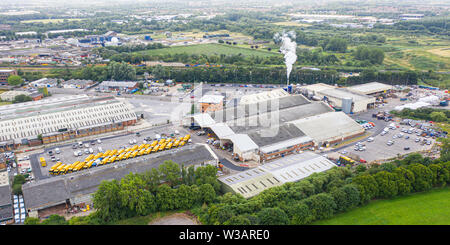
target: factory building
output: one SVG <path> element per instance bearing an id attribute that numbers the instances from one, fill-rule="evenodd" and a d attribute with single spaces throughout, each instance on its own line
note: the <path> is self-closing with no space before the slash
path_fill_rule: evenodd
<path id="1" fill-rule="evenodd" d="M 137 120 L 136 114 L 124 103 L 117 100 L 110 96 L 102 97 L 90 97 L 86 95 L 67 96 L 66 97 L 14 104 L 2 106 L 2 111 L 0 111 L 0 150 L 16 147 L 21 144 L 26 144 L 31 145 L 41 137 L 44 144 L 62 141 L 70 139 L 109 132 L 124 129 L 126 126 L 135 124 Z"/>
<path id="2" fill-rule="evenodd" d="M 98 89 L 102 91 L 130 91 L 139 87 L 139 83 L 137 82 L 116 81 L 115 81 L 104 81 L 98 85 Z"/>
<path id="3" fill-rule="evenodd" d="M 204 95 L 198 102 L 200 106 L 201 110 L 201 112 L 217 111 L 223 109 L 224 97 L 225 96 L 219 95 Z"/>
<path id="4" fill-rule="evenodd" d="M 347 115 L 341 112 L 336 112 L 328 105 L 321 101 L 310 101 L 302 95 L 287 95 L 278 92 L 278 97 L 267 99 L 267 92 L 254 98 L 249 101 L 256 102 L 247 104 L 247 100 L 236 106 L 213 112 L 190 115 L 186 124 L 200 126 L 220 142 L 220 146 L 228 146 L 232 144 L 234 158 L 243 161 L 255 161 L 261 163 L 324 145 L 330 145 L 362 134 L 365 130 Z M 329 125 L 324 125 L 326 129 L 313 127 L 310 122 L 325 119 Z M 302 126 L 303 122 L 308 126 Z"/>
<path id="5" fill-rule="evenodd" d="M 302 92 L 309 97 L 317 100 L 321 100 L 326 101 L 336 108 L 338 110 L 343 110 L 349 113 L 356 113 L 366 111 L 371 108 L 375 105 L 376 98 L 374 97 L 352 91 L 352 90 L 344 88 L 339 88 L 329 85 L 318 83 L 319 84 L 308 85 L 301 88 Z"/>
<path id="6" fill-rule="evenodd" d="M 136 173 L 143 173 L 154 168 L 158 168 L 164 161 L 171 160 L 186 167 L 192 166 L 196 167 L 201 166 L 212 165 L 216 166 L 218 163 L 218 159 L 208 145 L 200 144 L 194 144 L 168 151 L 162 152 L 121 161 L 122 162 L 88 169 L 80 172 L 57 176 L 23 184 L 23 195 L 27 211 L 35 216 L 40 217 L 42 212 L 59 205 L 67 206 L 92 203 L 92 195 L 103 180 L 110 180 L 114 179 L 119 180 L 131 172 Z"/>
<path id="7" fill-rule="evenodd" d="M 303 152 L 303 153 L 292 155 L 278 159 L 255 168 L 234 174 L 225 176 L 218 178 L 222 185 L 222 190 L 225 192 L 232 192 L 241 195 L 246 198 L 250 198 L 272 187 L 280 186 L 286 183 L 298 181 L 305 178 L 314 173 L 321 172 L 331 169 L 336 165 L 326 158 L 312 152 Z"/>
<path id="8" fill-rule="evenodd" d="M 370 83 L 362 84 L 349 87 L 347 88 L 350 90 L 357 93 L 366 95 L 375 96 L 376 96 L 383 93 L 389 93 L 393 88 L 393 86 L 377 82 L 372 82 Z"/>

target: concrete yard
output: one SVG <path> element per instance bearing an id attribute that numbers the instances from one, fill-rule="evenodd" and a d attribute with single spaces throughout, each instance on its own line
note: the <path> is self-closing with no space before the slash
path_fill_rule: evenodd
<path id="1" fill-rule="evenodd" d="M 416 138 L 420 138 L 422 142 L 425 137 L 420 137 L 414 134 L 403 133 L 403 137 L 399 138 L 393 139 L 393 136 L 401 133 L 400 129 L 390 130 L 386 135 L 382 136 L 380 134 L 374 137 L 374 142 L 367 142 L 367 138 L 358 142 L 365 144 L 366 150 L 364 151 L 356 151 L 354 150 L 356 142 L 344 148 L 343 148 L 338 152 L 342 153 L 344 151 L 355 154 L 368 162 L 371 162 L 377 160 L 384 160 L 415 152 L 421 151 L 425 151 L 431 149 L 434 142 L 436 141 L 431 138 L 426 138 L 433 143 L 430 145 L 422 145 L 418 142 L 414 142 Z M 394 144 L 390 146 L 386 144 L 390 140 L 394 141 Z M 410 147 L 410 150 L 404 150 L 405 147 Z M 406 135 L 410 137 L 409 139 L 405 139 Z"/>
<path id="2" fill-rule="evenodd" d="M 146 130 L 140 132 L 141 136 L 137 137 L 135 133 L 130 133 L 125 135 L 113 136 L 104 138 L 98 137 L 101 141 L 100 145 L 95 139 L 95 146 L 90 143 L 94 140 L 87 141 L 83 141 L 83 145 L 88 142 L 90 147 L 86 148 L 85 146 L 74 149 L 72 147 L 73 144 L 66 144 L 59 146 L 55 146 L 45 149 L 43 153 L 34 154 L 30 156 L 30 159 L 32 167 L 36 180 L 48 178 L 52 176 L 47 171 L 58 161 L 52 162 L 51 157 L 48 153 L 51 149 L 54 153 L 55 148 L 59 148 L 61 152 L 60 154 L 54 154 L 55 157 L 60 158 L 60 161 L 64 164 L 69 164 L 78 161 L 83 161 L 89 154 L 84 153 L 84 150 L 90 148 L 94 149 L 92 154 L 98 154 L 98 147 L 102 148 L 103 152 L 114 149 L 119 149 L 123 147 L 127 148 L 131 146 L 129 142 L 130 140 L 135 139 L 137 144 L 139 145 L 143 143 L 144 138 L 149 137 L 154 139 L 156 134 L 173 134 L 177 129 L 182 137 L 189 132 L 180 127 L 169 125 L 167 126 L 162 126 Z M 44 157 L 47 163 L 47 167 L 41 167 L 39 163 L 39 157 Z M 82 156 L 74 156 L 74 151 L 83 151 Z"/>

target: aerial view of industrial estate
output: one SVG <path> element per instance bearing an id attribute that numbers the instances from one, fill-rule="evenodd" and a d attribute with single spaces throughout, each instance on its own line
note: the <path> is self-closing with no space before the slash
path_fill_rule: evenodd
<path id="1" fill-rule="evenodd" d="M 450 2 L 444 0 L 420 1 L 278 0 L 183 0 L 80 0 L 68 1 L 46 0 L 2 0 L 0 4 L 0 224 L 9 226 L 52 225 L 272 225 L 450 225 L 450 110 Z"/>

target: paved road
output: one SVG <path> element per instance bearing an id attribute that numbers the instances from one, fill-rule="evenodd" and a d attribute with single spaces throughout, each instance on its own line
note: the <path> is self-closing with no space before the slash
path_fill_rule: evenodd
<path id="1" fill-rule="evenodd" d="M 239 171 L 244 171 L 250 168 L 246 167 L 238 166 L 232 163 L 228 160 L 224 158 L 221 158 L 219 159 L 220 163 L 224 165 L 224 167 L 226 167 L 232 170 Z"/>

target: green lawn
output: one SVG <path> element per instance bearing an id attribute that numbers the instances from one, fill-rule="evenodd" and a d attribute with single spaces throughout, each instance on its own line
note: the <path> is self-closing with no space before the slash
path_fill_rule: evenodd
<path id="1" fill-rule="evenodd" d="M 313 225 L 450 225 L 450 187 L 439 189 L 435 189 L 431 191 L 423 193 L 418 193 L 387 200 L 378 200 L 370 202 L 368 205 L 354 209 L 348 212 L 339 214 L 330 219 L 314 222 Z"/>
<path id="2" fill-rule="evenodd" d="M 271 52 L 264 50 L 255 50 L 247 48 L 232 46 L 224 44 L 201 44 L 197 45 L 179 46 L 160 49 L 148 50 L 143 52 L 153 55 L 176 54 L 180 54 L 185 53 L 190 55 L 193 54 L 201 55 L 199 54 L 212 55 L 218 55 L 222 54 L 229 55 L 235 54 L 233 55 L 241 54 L 245 56 L 255 56 L 264 57 L 272 55 L 281 55 L 276 52 Z"/>

